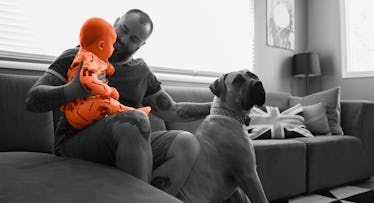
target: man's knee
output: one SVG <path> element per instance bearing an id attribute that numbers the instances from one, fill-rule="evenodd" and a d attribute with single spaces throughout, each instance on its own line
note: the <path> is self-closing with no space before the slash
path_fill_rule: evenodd
<path id="1" fill-rule="evenodd" d="M 185 131 L 177 135 L 172 145 L 174 145 L 170 153 L 174 154 L 171 156 L 174 156 L 182 158 L 184 162 L 195 162 L 200 150 L 200 145 L 198 141 L 195 136 L 191 133 Z"/>
<path id="2" fill-rule="evenodd" d="M 144 112 L 136 110 L 121 112 L 120 112 L 116 114 L 115 113 L 112 124 L 113 132 L 115 132 L 121 135 L 127 136 L 131 136 L 133 134 L 139 134 L 139 132 L 146 141 L 150 138 L 150 130 L 151 132 L 150 122 L 148 117 Z"/>

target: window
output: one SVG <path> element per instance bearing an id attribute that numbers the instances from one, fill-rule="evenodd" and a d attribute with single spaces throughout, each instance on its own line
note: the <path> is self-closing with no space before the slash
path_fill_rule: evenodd
<path id="1" fill-rule="evenodd" d="M 374 25 L 374 13 L 372 10 L 374 7 L 374 1 L 370 0 L 346 0 L 341 2 L 341 17 L 342 21 L 341 25 L 342 29 L 342 43 L 343 77 L 363 77 L 374 76 Z"/>
<path id="2" fill-rule="evenodd" d="M 80 27 L 87 18 L 95 16 L 104 18 L 109 22 L 114 23 L 115 19 L 131 8 L 138 8 L 148 13 L 154 22 L 154 31 L 144 46 L 134 56 L 144 58 L 149 65 L 157 70 L 168 72 L 186 72 L 194 75 L 199 74 L 203 75 L 208 72 L 220 73 L 245 68 L 252 69 L 254 24 L 252 8 L 253 0 L 238 0 L 234 1 L 218 0 L 186 0 L 182 1 L 168 0 L 153 1 L 149 0 L 126 0 L 120 1 L 108 0 L 101 4 L 86 0 L 79 1 L 73 0 L 55 1 L 33 0 L 1 0 L 0 5 L 0 59 L 15 57 L 30 58 L 34 60 L 51 61 L 63 51 L 78 44 L 78 39 Z"/>

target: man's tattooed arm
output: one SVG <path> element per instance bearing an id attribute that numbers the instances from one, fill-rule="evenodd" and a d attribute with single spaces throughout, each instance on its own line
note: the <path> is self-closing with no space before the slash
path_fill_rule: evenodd
<path id="1" fill-rule="evenodd" d="M 200 119 L 204 118 L 208 115 L 210 111 L 211 104 L 210 102 L 204 103 L 180 102 L 176 103 L 164 89 L 161 89 L 160 91 L 144 99 L 144 104 L 152 107 L 152 113 L 153 113 L 162 119 L 166 121 L 191 121 Z"/>
<path id="2" fill-rule="evenodd" d="M 29 91 L 26 97 L 26 102 L 25 100 L 27 110 L 35 112 L 44 112 L 56 109 L 57 108 L 77 98 L 85 98 L 93 95 L 84 89 L 80 81 L 79 74 L 82 68 L 83 64 L 81 62 L 79 69 L 76 74 L 71 81 L 67 83 L 53 74 L 47 72 L 42 76 L 38 80 Z"/>
<path id="3" fill-rule="evenodd" d="M 64 84 L 62 80 L 53 75 L 49 73 L 45 73 L 33 86 L 29 91 L 26 97 L 26 106 L 27 110 L 35 112 L 45 112 L 59 107 L 67 102 L 64 93 Z"/>

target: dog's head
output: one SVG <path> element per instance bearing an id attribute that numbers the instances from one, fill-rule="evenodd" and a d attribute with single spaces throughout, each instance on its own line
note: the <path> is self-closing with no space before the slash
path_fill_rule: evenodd
<path id="1" fill-rule="evenodd" d="M 265 100 L 265 91 L 263 87 L 262 83 L 259 79 L 258 76 L 248 70 L 244 69 L 239 71 L 231 72 L 223 75 L 212 83 L 209 88 L 213 93 L 225 103 L 232 107 L 236 107 L 246 111 L 251 109 L 255 105 L 260 106 L 264 104 Z"/>

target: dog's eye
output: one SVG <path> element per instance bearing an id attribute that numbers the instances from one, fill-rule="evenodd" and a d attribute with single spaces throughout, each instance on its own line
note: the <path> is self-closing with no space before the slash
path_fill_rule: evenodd
<path id="1" fill-rule="evenodd" d="M 235 76 L 235 77 L 232 82 L 233 85 L 240 85 L 245 82 L 245 80 L 244 76 L 240 75 L 239 75 Z"/>

